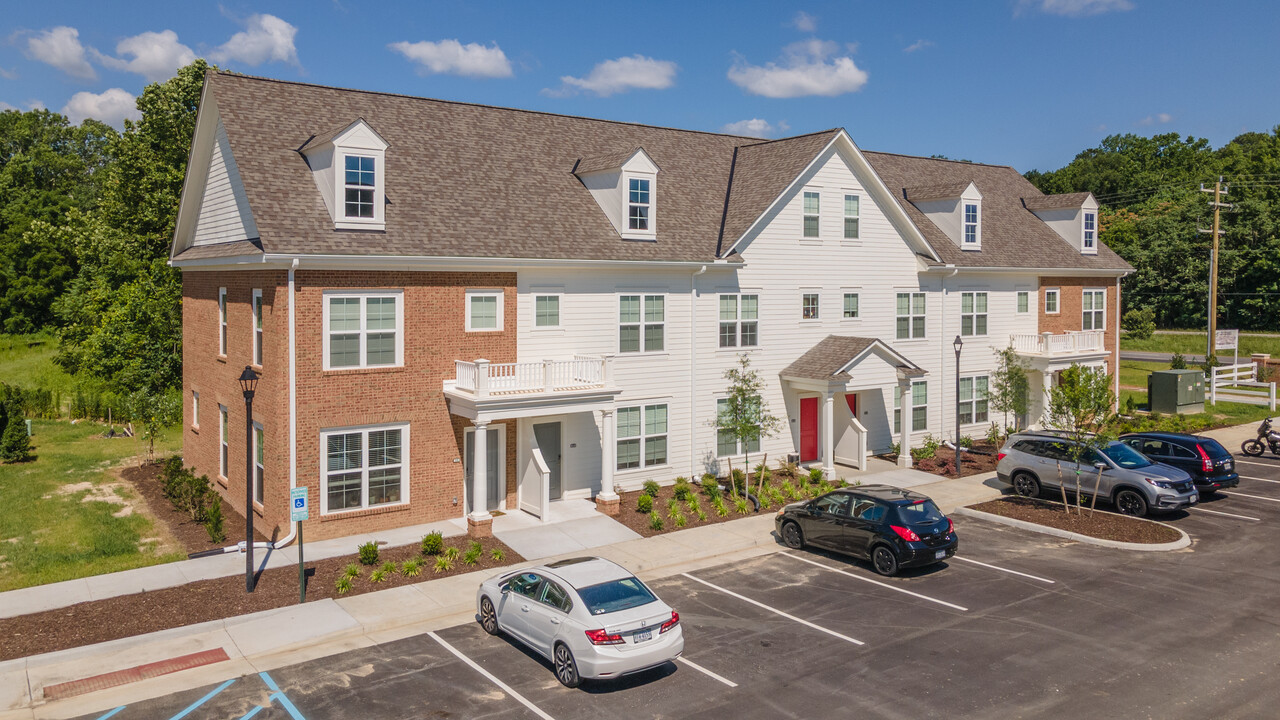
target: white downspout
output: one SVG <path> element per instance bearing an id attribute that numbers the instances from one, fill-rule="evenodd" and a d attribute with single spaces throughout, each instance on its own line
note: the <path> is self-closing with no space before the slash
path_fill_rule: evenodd
<path id="1" fill-rule="evenodd" d="M 701 474 L 697 472 L 697 425 L 698 409 L 696 388 L 697 384 L 697 328 L 696 303 L 697 297 L 696 278 L 707 270 L 707 266 L 703 265 L 691 275 L 690 308 L 690 393 L 691 407 L 690 448 L 691 456 L 690 460 L 691 480 L 696 483 Z"/>
<path id="2" fill-rule="evenodd" d="M 297 487 L 297 423 L 296 400 L 296 334 L 295 330 L 296 316 L 295 273 L 300 261 L 295 257 L 288 271 L 288 338 L 289 426 L 289 473 L 291 490 Z M 290 523 L 290 532 L 286 537 L 273 543 L 273 548 L 279 549 L 291 544 L 297 533 L 297 523 Z"/>

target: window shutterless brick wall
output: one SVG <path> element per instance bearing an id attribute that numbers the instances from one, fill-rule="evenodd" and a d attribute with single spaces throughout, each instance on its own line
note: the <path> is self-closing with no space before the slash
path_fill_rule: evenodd
<path id="1" fill-rule="evenodd" d="M 1107 362 L 1108 373 L 1115 374 L 1119 366 L 1119 349 L 1118 344 L 1120 317 L 1120 298 L 1116 278 L 1112 277 L 1085 278 L 1077 277 L 1041 277 L 1038 298 L 1038 322 L 1039 332 L 1061 333 L 1082 330 L 1083 292 L 1085 288 L 1095 289 L 1100 288 L 1106 289 L 1106 333 L 1104 343 L 1111 356 Z M 1044 304 L 1044 289 L 1059 289 L 1059 313 L 1047 315 Z"/>
<path id="2" fill-rule="evenodd" d="M 450 415 L 442 390 L 443 381 L 455 377 L 454 361 L 484 358 L 496 363 L 516 361 L 516 275 L 512 273 L 466 273 L 315 271 L 302 269 L 295 274 L 297 301 L 296 313 L 298 485 L 310 487 L 311 517 L 305 532 L 308 539 L 324 539 L 463 516 L 463 432 L 470 422 Z M 244 405 L 236 378 L 252 358 L 251 292 L 257 287 L 263 290 L 264 343 L 262 377 L 254 404 L 254 419 L 264 425 L 266 449 L 264 504 L 260 511 L 263 534 L 288 534 L 289 445 L 288 404 L 288 272 L 188 271 L 184 273 L 184 454 L 186 463 L 214 479 L 218 472 L 218 403 L 230 408 L 229 479 L 220 489 L 235 508 L 243 507 L 245 462 Z M 410 424 L 409 476 L 403 480 L 409 492 L 409 504 L 320 516 L 322 457 L 320 430 L 394 422 Z M 323 371 L 323 291 L 330 289 L 403 290 L 403 367 Z M 505 330 L 498 332 L 466 333 L 464 323 L 465 290 L 478 287 L 504 289 Z M 507 509 L 516 508 L 516 424 L 507 423 Z M 228 351 L 226 360 L 218 358 L 218 289 L 222 286 L 228 289 Z M 191 391 L 201 392 L 200 431 L 191 430 Z"/>

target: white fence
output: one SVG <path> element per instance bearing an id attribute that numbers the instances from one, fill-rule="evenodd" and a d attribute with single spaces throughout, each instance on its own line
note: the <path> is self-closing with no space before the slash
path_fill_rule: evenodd
<path id="1" fill-rule="evenodd" d="M 572 360 L 511 363 L 491 363 L 486 360 L 468 361 L 455 361 L 455 388 L 460 390 L 473 393 L 478 397 L 503 394 L 567 391 L 603 387 L 611 381 L 611 358 L 598 356 L 575 355 Z"/>
<path id="2" fill-rule="evenodd" d="M 1277 404 L 1276 382 L 1266 383 L 1257 381 L 1257 366 L 1252 363 L 1237 363 L 1229 365 L 1222 365 L 1212 368 L 1210 383 L 1210 403 L 1217 405 L 1219 388 L 1224 388 L 1225 399 L 1259 405 L 1268 405 L 1271 411 L 1275 411 Z M 1255 390 L 1250 388 L 1260 388 Z"/>

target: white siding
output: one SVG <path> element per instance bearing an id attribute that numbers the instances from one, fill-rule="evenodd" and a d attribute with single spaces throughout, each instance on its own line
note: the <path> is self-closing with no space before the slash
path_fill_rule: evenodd
<path id="1" fill-rule="evenodd" d="M 219 120 L 216 131 L 206 184 L 194 233 L 194 245 L 203 245 L 258 238 L 258 232 L 241 181 L 223 124 Z"/>

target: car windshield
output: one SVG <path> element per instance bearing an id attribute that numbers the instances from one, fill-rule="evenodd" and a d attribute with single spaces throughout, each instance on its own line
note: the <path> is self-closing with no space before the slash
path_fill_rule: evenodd
<path id="1" fill-rule="evenodd" d="M 658 600 L 647 587 L 636 578 L 630 577 L 578 589 L 578 593 L 589 613 L 594 616 L 635 608 Z"/>
<path id="2" fill-rule="evenodd" d="M 933 524 L 946 518 L 938 507 L 930 500 L 924 500 L 907 505 L 899 506 L 898 511 L 900 516 L 904 522 L 912 525 Z"/>
<path id="3" fill-rule="evenodd" d="M 1102 449 L 1103 453 L 1113 462 L 1121 468 L 1130 469 L 1147 467 L 1155 463 L 1129 446 L 1119 442 L 1112 442 Z"/>

